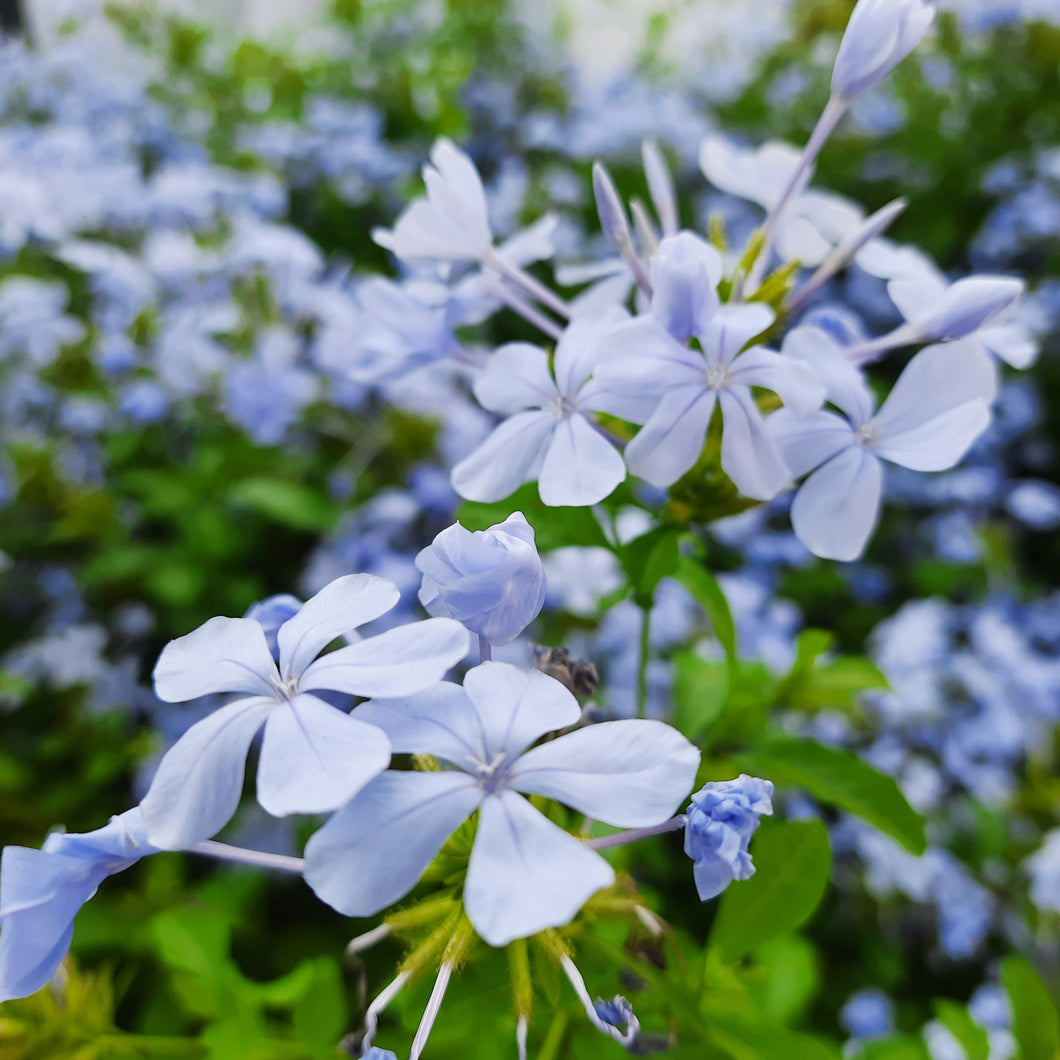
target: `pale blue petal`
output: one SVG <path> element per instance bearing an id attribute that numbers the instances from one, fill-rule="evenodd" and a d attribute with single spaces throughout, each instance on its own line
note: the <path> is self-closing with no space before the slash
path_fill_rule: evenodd
<path id="1" fill-rule="evenodd" d="M 556 384 L 559 393 L 571 400 L 576 400 L 579 391 L 601 360 L 609 355 L 613 349 L 611 337 L 615 327 L 628 319 L 626 312 L 616 307 L 597 315 L 588 314 L 575 318 L 565 329 L 556 346 L 554 365 Z"/>
<path id="2" fill-rule="evenodd" d="M 701 754 L 679 731 L 658 720 L 632 719 L 598 724 L 570 733 L 527 751 L 512 768 L 510 783 L 516 790 L 549 796 L 594 818 L 616 826 L 635 827 L 656 824 L 672 816 L 693 786 Z"/>
<path id="3" fill-rule="evenodd" d="M 767 329 L 774 321 L 775 315 L 771 309 L 761 304 L 751 303 L 747 304 L 722 306 L 697 332 L 707 364 L 712 367 L 730 365 L 737 355 L 749 341 Z"/>
<path id="4" fill-rule="evenodd" d="M 520 796 L 510 791 L 503 791 L 484 800 L 464 888 L 464 907 L 477 933 L 490 945 L 502 946 L 515 939 L 568 923 L 592 894 L 614 882 L 614 873 L 607 861 L 547 819 Z"/>
<path id="5" fill-rule="evenodd" d="M 808 365 L 825 387 L 828 400 L 837 406 L 859 427 L 872 417 L 874 401 L 862 371 L 846 357 L 842 350 L 826 332 L 814 326 L 803 326 L 793 330 L 785 337 L 782 350 L 784 356 L 794 358 Z"/>
<path id="6" fill-rule="evenodd" d="M 378 617 L 392 609 L 400 598 L 399 589 L 388 580 L 368 574 L 355 574 L 335 579 L 304 604 L 297 613 L 280 627 L 277 636 L 281 672 L 287 680 L 297 679 L 322 650 L 335 639 Z"/>
<path id="7" fill-rule="evenodd" d="M 539 491 L 542 502 L 549 506 L 589 506 L 606 498 L 626 478 L 626 466 L 621 454 L 582 415 L 575 413 L 559 421 L 549 442 L 539 474 Z"/>
<path id="8" fill-rule="evenodd" d="M 766 428 L 779 446 L 784 460 L 794 477 L 799 477 L 810 472 L 849 446 L 855 444 L 855 432 L 848 422 L 833 412 L 820 410 L 801 417 L 785 409 L 781 409 L 769 416 L 766 422 Z"/>
<path id="9" fill-rule="evenodd" d="M 452 472 L 452 486 L 465 499 L 483 502 L 502 500 L 535 475 L 558 420 L 551 412 L 529 411 L 514 415 L 497 426 L 479 447 L 467 457 L 455 465 Z"/>
<path id="10" fill-rule="evenodd" d="M 270 713 L 280 705 L 276 698 L 254 697 L 234 701 L 193 725 L 163 757 L 141 806 L 151 843 L 159 848 L 171 850 L 184 849 L 211 837 L 225 825 L 235 812 L 241 796 L 246 757 L 252 740 Z"/>
<path id="11" fill-rule="evenodd" d="M 470 670 L 465 677 L 464 688 L 478 716 L 487 763 L 502 752 L 510 762 L 520 755 L 530 744 L 546 733 L 574 725 L 580 720 L 581 710 L 574 696 L 558 681 L 536 670 L 525 670 L 500 662 L 486 662 Z"/>
<path id="12" fill-rule="evenodd" d="M 758 409 L 748 388 L 734 386 L 719 393 L 723 419 L 721 463 L 723 469 L 744 496 L 767 501 L 791 481 L 792 476 L 777 445 L 766 429 L 761 413 Z"/>
<path id="13" fill-rule="evenodd" d="M 382 731 L 308 694 L 303 694 L 272 712 L 266 721 L 257 776 L 257 798 L 262 807 L 273 816 L 329 812 L 346 803 L 374 777 L 386 769 L 390 759 L 390 742 Z"/>
<path id="14" fill-rule="evenodd" d="M 877 458 L 859 446 L 852 445 L 830 460 L 812 474 L 800 488 L 792 504 L 791 519 L 796 535 L 811 552 L 824 558 L 848 561 L 857 558 L 863 550 L 877 519 L 882 489 L 882 468 Z"/>
<path id="15" fill-rule="evenodd" d="M 543 408 L 557 398 L 557 388 L 550 372 L 547 353 L 539 347 L 526 343 L 511 343 L 500 347 L 488 359 L 485 370 L 476 379 L 473 387 L 476 398 L 483 407 L 498 413 L 512 414 L 524 409 Z"/>
<path id="16" fill-rule="evenodd" d="M 953 467 L 990 423 L 991 415 L 989 408 L 983 400 L 973 400 L 936 416 L 930 420 L 903 432 L 882 436 L 871 448 L 880 457 L 916 471 L 938 471 Z"/>
<path id="17" fill-rule="evenodd" d="M 410 891 L 453 831 L 472 813 L 484 797 L 481 787 L 463 772 L 387 772 L 374 779 L 310 838 L 305 850 L 305 878 L 318 897 L 347 916 L 369 916 L 394 903 Z"/>
<path id="18" fill-rule="evenodd" d="M 699 237 L 689 232 L 681 232 L 662 241 L 651 262 L 652 297 L 651 304 L 652 313 L 675 338 L 683 343 L 716 311 L 720 303 L 716 289 L 723 272 L 722 260 L 716 249 Z"/>
<path id="19" fill-rule="evenodd" d="M 747 386 L 756 386 L 771 390 L 780 396 L 785 406 L 799 413 L 808 413 L 820 407 L 825 397 L 825 387 L 807 364 L 762 347 L 755 347 L 737 356 L 730 369 L 729 376 L 732 383 Z"/>
<path id="20" fill-rule="evenodd" d="M 955 342 L 927 347 L 912 357 L 871 422 L 881 442 L 920 428 L 932 420 L 970 402 L 991 403 L 996 391 L 997 375 L 994 363 L 976 342 Z"/>
<path id="21" fill-rule="evenodd" d="M 716 392 L 701 384 L 677 387 L 665 394 L 644 426 L 625 448 L 625 459 L 631 472 L 656 486 L 665 487 L 673 483 L 692 467 L 700 456 L 716 401 Z"/>
<path id="22" fill-rule="evenodd" d="M 375 699 L 358 706 L 355 711 L 356 718 L 380 729 L 388 736 L 394 753 L 428 754 L 473 772 L 476 766 L 490 759 L 484 743 L 484 732 L 478 712 L 461 686 L 447 682 L 440 682 L 423 691 L 401 699 Z"/>
<path id="23" fill-rule="evenodd" d="M 306 670 L 298 685 L 301 691 L 330 690 L 366 697 L 381 696 L 405 696 L 421 690 L 442 678 L 448 669 L 467 655 L 469 643 L 467 630 L 453 619 L 432 618 L 392 629 L 321 657 Z"/>
<path id="24" fill-rule="evenodd" d="M 164 647 L 154 671 L 155 693 L 165 702 L 181 702 L 216 693 L 239 692 L 255 695 L 271 695 L 278 675 L 263 629 L 255 620 L 241 618 L 214 617 L 187 635 L 171 641 Z"/>

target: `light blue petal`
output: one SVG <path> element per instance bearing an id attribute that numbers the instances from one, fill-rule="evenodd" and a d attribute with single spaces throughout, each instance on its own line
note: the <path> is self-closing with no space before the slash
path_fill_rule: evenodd
<path id="1" fill-rule="evenodd" d="M 488 358 L 485 369 L 474 382 L 475 397 L 484 408 L 497 413 L 512 414 L 524 409 L 541 409 L 557 398 L 557 389 L 550 372 L 547 352 L 538 347 L 527 343 L 509 343 L 499 348 Z"/>
<path id="2" fill-rule="evenodd" d="M 400 597 L 398 588 L 388 580 L 368 574 L 355 574 L 335 579 L 304 604 L 299 611 L 281 626 L 277 635 L 280 658 L 280 670 L 286 680 L 291 681 L 301 675 L 323 649 L 335 639 L 384 614 L 396 605 Z"/>
<path id="3" fill-rule="evenodd" d="M 662 399 L 641 430 L 626 447 L 625 458 L 631 472 L 656 486 L 663 487 L 671 485 L 694 465 L 702 450 L 716 399 L 716 392 L 700 383 L 692 386 L 682 386 L 669 391 Z"/>
<path id="4" fill-rule="evenodd" d="M 862 552 L 875 524 L 879 509 L 882 489 L 882 470 L 879 460 L 859 446 L 852 445 L 824 464 L 809 477 L 796 494 L 791 511 L 792 526 L 798 538 L 814 554 L 825 558 L 850 561 L 857 558 Z"/>
<path id="5" fill-rule="evenodd" d="M 464 888 L 464 908 L 477 933 L 490 945 L 499 946 L 545 929 L 568 923 L 592 894 L 614 882 L 614 871 L 603 858 L 548 820 L 520 796 L 510 791 L 503 791 L 484 800 Z"/>
<path id="6" fill-rule="evenodd" d="M 345 713 L 309 694 L 301 694 L 288 704 L 275 708 L 266 721 L 257 776 L 257 798 L 262 807 L 273 816 L 329 812 L 348 802 L 367 782 L 387 768 L 390 758 L 390 741 L 381 730 Z"/>
<path id="7" fill-rule="evenodd" d="M 716 289 L 723 272 L 723 263 L 716 249 L 694 234 L 686 231 L 664 239 L 651 262 L 652 299 L 651 304 L 652 313 L 677 340 L 686 343 L 701 322 L 705 323 L 720 305 Z"/>
<path id="8" fill-rule="evenodd" d="M 387 697 L 411 695 L 442 679 L 447 670 L 467 655 L 469 640 L 467 630 L 453 619 L 433 618 L 398 627 L 323 656 L 309 666 L 299 681 L 300 691 L 331 690 L 367 697 L 380 696 Z"/>
<path id="9" fill-rule="evenodd" d="M 410 891 L 451 833 L 478 807 L 484 792 L 472 778 L 461 772 L 386 772 L 369 783 L 348 805 L 336 813 L 307 843 L 305 879 L 320 898 L 340 912 L 350 916 L 369 916 L 394 903 Z"/>
<path id="10" fill-rule="evenodd" d="M 761 414 L 748 387 L 734 386 L 719 393 L 723 422 L 721 462 L 723 469 L 744 496 L 761 500 L 770 499 L 791 481 L 792 476 L 776 443 L 767 431 Z"/>
<path id="11" fill-rule="evenodd" d="M 429 754 L 472 772 L 479 764 L 490 761 L 484 743 L 484 734 L 478 714 L 463 687 L 447 682 L 441 682 L 423 691 L 402 699 L 375 699 L 356 707 L 354 717 L 379 728 L 388 735 L 394 753 Z"/>
<path id="12" fill-rule="evenodd" d="M 498 425 L 476 450 L 453 467 L 452 484 L 457 493 L 469 500 L 489 502 L 505 499 L 522 484 L 535 476 L 557 421 L 551 412 L 529 411 L 516 414 Z"/>
<path id="13" fill-rule="evenodd" d="M 246 757 L 252 740 L 268 716 L 279 704 L 275 698 L 254 697 L 234 701 L 193 725 L 163 757 L 149 789 L 141 804 L 150 842 L 157 847 L 170 850 L 185 849 L 212 836 L 224 826 L 234 813 L 241 796 Z"/>
<path id="14" fill-rule="evenodd" d="M 637 827 L 660 823 L 675 812 L 694 784 L 701 753 L 679 731 L 660 721 L 637 719 L 602 723 L 572 732 L 528 751 L 515 763 L 510 776 L 510 785 L 518 791 L 547 795 L 597 819 L 616 826 Z"/>
<path id="15" fill-rule="evenodd" d="M 155 692 L 165 702 L 181 702 L 216 693 L 239 692 L 258 696 L 271 694 L 278 675 L 262 626 L 252 619 L 217 617 L 208 621 L 193 632 L 168 643 L 163 650 L 154 671 Z"/>
<path id="16" fill-rule="evenodd" d="M 576 699 L 560 682 L 536 670 L 525 670 L 500 662 L 486 662 L 470 670 L 465 677 L 464 688 L 478 716 L 487 763 L 501 753 L 511 762 L 537 739 L 546 733 L 576 724 L 580 720 L 581 711 Z"/>
<path id="17" fill-rule="evenodd" d="M 758 386 L 774 391 L 782 400 L 785 406 L 798 413 L 806 414 L 820 407 L 825 398 L 825 387 L 807 364 L 763 347 L 755 347 L 737 356 L 730 369 L 729 377 L 732 382 L 747 386 Z"/>
<path id="18" fill-rule="evenodd" d="M 546 450 L 539 476 L 539 492 L 543 503 L 549 506 L 585 506 L 595 504 L 608 496 L 626 478 L 626 465 L 618 451 L 581 414 L 572 414 L 559 421 Z"/>

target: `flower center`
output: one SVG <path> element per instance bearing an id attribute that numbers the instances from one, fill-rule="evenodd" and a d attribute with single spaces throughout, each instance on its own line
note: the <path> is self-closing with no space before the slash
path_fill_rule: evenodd
<path id="1" fill-rule="evenodd" d="M 729 374 L 727 366 L 721 365 L 717 365 L 707 369 L 705 376 L 706 384 L 709 389 L 718 390 L 724 389 L 728 386 L 729 380 Z"/>
<path id="2" fill-rule="evenodd" d="M 479 762 L 475 768 L 475 775 L 482 786 L 488 793 L 492 793 L 504 785 L 507 778 L 506 761 L 506 756 L 503 751 L 499 751 L 487 762 Z"/>
<path id="3" fill-rule="evenodd" d="M 565 396 L 558 395 L 550 400 L 548 410 L 558 419 L 566 418 L 577 412 L 577 406 L 572 400 Z"/>
<path id="4" fill-rule="evenodd" d="M 879 430 L 877 426 L 870 422 L 865 424 L 858 429 L 855 435 L 856 441 L 862 446 L 866 448 L 871 448 L 875 445 L 879 438 Z"/>

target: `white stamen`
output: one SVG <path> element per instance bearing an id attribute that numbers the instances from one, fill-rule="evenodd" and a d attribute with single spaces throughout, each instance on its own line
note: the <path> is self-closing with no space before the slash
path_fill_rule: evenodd
<path id="1" fill-rule="evenodd" d="M 516 1037 L 518 1052 L 518 1060 L 527 1060 L 527 1050 L 528 1020 L 525 1015 L 520 1015 L 517 1022 Z"/>
<path id="2" fill-rule="evenodd" d="M 415 1036 L 410 1052 L 409 1060 L 419 1060 L 425 1046 L 444 997 L 452 971 L 452 965 L 448 962 L 441 964 L 434 986 Z"/>

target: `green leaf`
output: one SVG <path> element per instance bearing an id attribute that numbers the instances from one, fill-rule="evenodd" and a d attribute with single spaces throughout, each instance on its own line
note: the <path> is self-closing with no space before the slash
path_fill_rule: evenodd
<path id="1" fill-rule="evenodd" d="M 675 576 L 692 594 L 704 611 L 710 622 L 730 661 L 735 661 L 737 650 L 735 622 L 725 596 L 713 575 L 699 562 L 687 556 L 679 556 Z"/>
<path id="2" fill-rule="evenodd" d="M 230 498 L 235 504 L 251 508 L 259 514 L 273 521 L 301 531 L 318 531 L 330 529 L 338 517 L 338 506 L 311 488 L 284 480 L 264 477 L 254 477 L 242 480 L 231 490 Z"/>
<path id="3" fill-rule="evenodd" d="M 347 1010 L 344 989 L 340 970 L 333 960 L 323 957 L 306 962 L 312 971 L 309 987 L 298 1000 L 293 1011 L 293 1023 L 295 1034 L 298 1040 L 313 1047 L 314 1052 L 322 1056 L 334 1051 L 337 1043 L 341 1039 L 347 1020 Z"/>
<path id="4" fill-rule="evenodd" d="M 988 1035 L 985 1029 L 977 1024 L 972 1018 L 966 1007 L 947 999 L 936 999 L 934 1003 L 935 1014 L 962 1047 L 966 1055 L 966 1060 L 989 1060 L 990 1048 Z"/>
<path id="5" fill-rule="evenodd" d="M 931 1060 L 927 1047 L 922 1038 L 916 1036 L 904 1035 L 877 1041 L 870 1041 L 865 1043 L 859 1056 L 859 1060 Z"/>
<path id="6" fill-rule="evenodd" d="M 773 703 L 792 707 L 809 713 L 825 709 L 849 710 L 856 705 L 858 695 L 865 690 L 888 687 L 885 676 L 870 660 L 857 656 L 841 656 L 822 663 L 819 658 L 830 648 L 834 638 L 831 633 L 816 629 L 807 629 L 800 633 L 797 642 L 796 657 L 790 671 L 778 684 L 773 696 Z"/>
<path id="7" fill-rule="evenodd" d="M 826 827 L 818 820 L 784 822 L 764 826 L 752 843 L 756 874 L 746 881 L 732 883 L 722 896 L 710 939 L 711 946 L 717 948 L 726 960 L 735 960 L 767 940 L 795 930 L 811 916 L 823 896 L 830 872 L 831 856 Z"/>
<path id="8" fill-rule="evenodd" d="M 839 1060 L 839 1054 L 835 1048 L 816 1038 L 786 1028 L 721 1017 L 712 1021 L 709 1032 L 711 1040 L 726 1051 L 735 1060 Z"/>
<path id="9" fill-rule="evenodd" d="M 752 750 L 735 757 L 742 771 L 768 778 L 779 784 L 801 788 L 821 800 L 860 817 L 893 838 L 908 851 L 919 857 L 927 846 L 923 818 L 910 806 L 895 781 L 851 752 L 822 745 L 812 740 L 783 737 L 773 739 Z"/>
<path id="10" fill-rule="evenodd" d="M 1012 1011 L 1012 1031 L 1019 1047 L 1019 1060 L 1058 1060 L 1060 1056 L 1060 1015 L 1046 987 L 1029 961 L 1019 956 L 1010 956 L 1002 962 L 1000 981 L 1008 996 Z"/>
<path id="11" fill-rule="evenodd" d="M 535 484 L 531 483 L 522 487 L 504 501 L 490 503 L 466 502 L 457 509 L 457 520 L 468 530 L 486 529 L 503 521 L 515 511 L 521 511 L 535 531 L 535 541 L 539 551 L 546 552 L 571 545 L 612 548 L 590 507 L 547 507 L 541 502 Z"/>
<path id="12" fill-rule="evenodd" d="M 672 724 L 694 742 L 724 711 L 729 696 L 730 684 L 730 667 L 725 661 L 705 659 L 690 651 L 675 653 L 672 659 L 675 669 L 673 696 L 674 710 Z"/>
<path id="13" fill-rule="evenodd" d="M 674 574 L 679 564 L 678 535 L 672 528 L 659 527 L 626 544 L 618 556 L 634 592 L 642 606 L 649 606 L 656 587 L 663 578 Z"/>
<path id="14" fill-rule="evenodd" d="M 799 935 L 782 935 L 767 941 L 757 948 L 754 959 L 765 974 L 765 978 L 751 981 L 747 986 L 756 1008 L 768 1021 L 784 1025 L 795 1023 L 815 997 L 820 985 L 820 973 L 817 953 L 813 945 Z"/>

